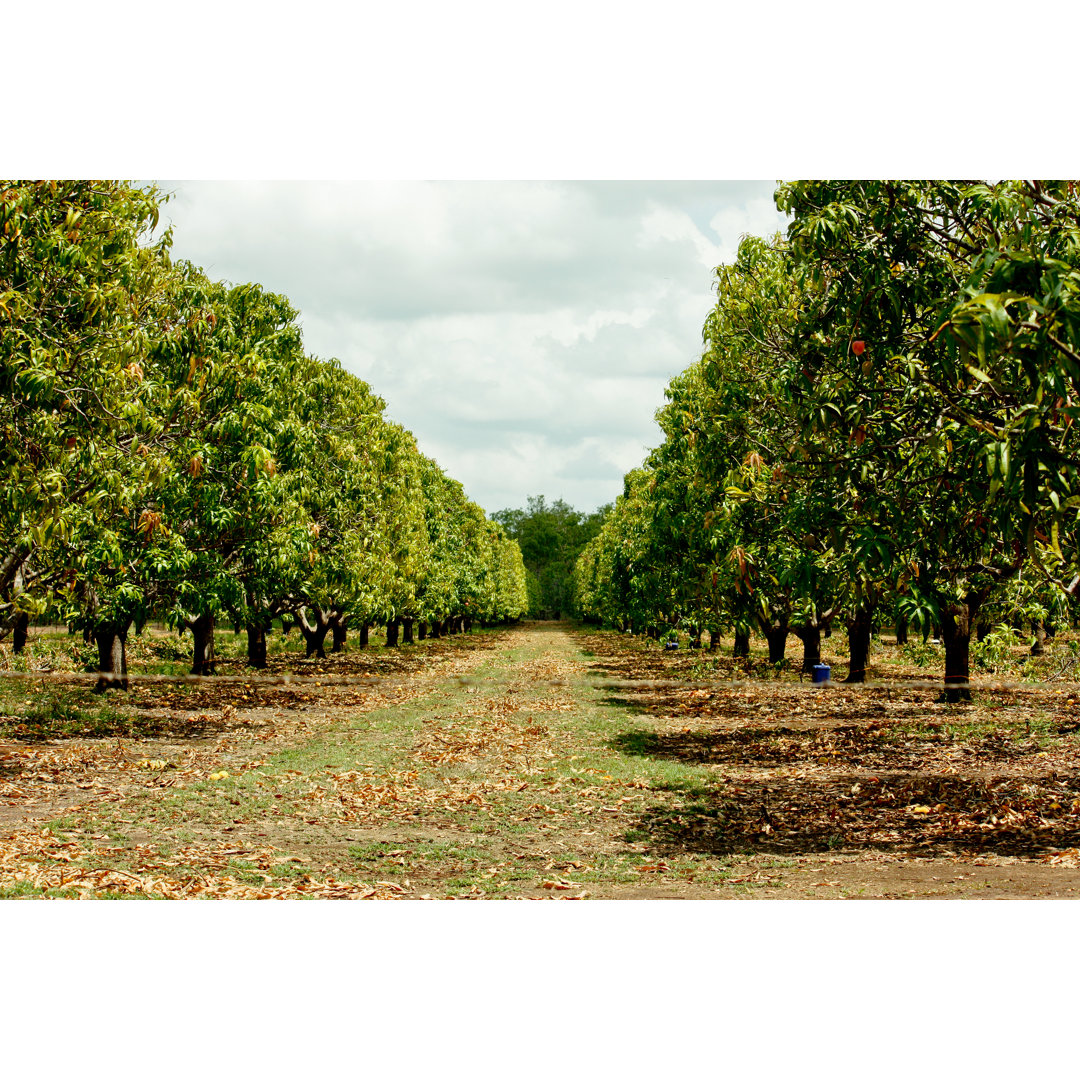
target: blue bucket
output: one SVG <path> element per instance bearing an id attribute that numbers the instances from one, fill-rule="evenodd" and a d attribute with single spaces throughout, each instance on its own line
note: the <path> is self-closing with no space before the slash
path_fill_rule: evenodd
<path id="1" fill-rule="evenodd" d="M 819 662 L 812 670 L 812 684 L 822 684 L 830 681 L 831 674 L 831 670 L 830 666 Z"/>

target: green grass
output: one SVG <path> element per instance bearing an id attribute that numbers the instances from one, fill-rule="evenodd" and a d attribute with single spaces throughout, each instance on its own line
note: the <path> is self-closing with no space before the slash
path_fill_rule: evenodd
<path id="1" fill-rule="evenodd" d="M 0 679 L 0 734 L 28 739 L 47 738 L 134 736 L 144 727 L 134 709 L 120 701 L 94 694 L 88 686 L 46 686 Z"/>
<path id="2" fill-rule="evenodd" d="M 51 888 L 37 886 L 27 882 L 19 882 L 11 886 L 0 886 L 0 899 L 26 899 L 30 898 L 45 899 L 77 899 L 80 895 L 79 889 Z M 98 898 L 124 898 L 119 894 L 97 893 Z"/>

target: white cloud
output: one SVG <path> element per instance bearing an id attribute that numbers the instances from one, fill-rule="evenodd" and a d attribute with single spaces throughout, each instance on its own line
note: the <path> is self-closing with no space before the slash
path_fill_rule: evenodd
<path id="1" fill-rule="evenodd" d="M 616 498 L 624 471 L 636 466 L 661 436 L 652 419 L 668 380 L 701 355 L 701 326 L 712 303 L 712 269 L 734 255 L 740 233 L 773 233 L 783 221 L 772 206 L 772 183 L 326 182 L 301 183 L 181 183 L 162 217 L 176 224 L 174 252 L 231 281 L 253 281 L 287 296 L 300 311 L 307 349 L 322 357 L 336 356 L 388 402 L 387 414 L 416 433 L 419 444 L 487 510 L 523 505 L 528 494 L 562 497 L 584 511 Z"/>
<path id="2" fill-rule="evenodd" d="M 716 262 L 731 263 L 737 255 L 738 243 L 745 234 L 770 237 L 776 232 L 786 229 L 786 219 L 776 208 L 771 196 L 762 195 L 737 206 L 728 206 L 718 211 L 710 220 L 709 225 L 719 238 L 719 250 L 721 254 Z"/>

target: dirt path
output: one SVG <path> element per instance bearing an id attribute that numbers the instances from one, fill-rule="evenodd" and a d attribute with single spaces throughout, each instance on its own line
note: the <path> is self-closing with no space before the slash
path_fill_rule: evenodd
<path id="1" fill-rule="evenodd" d="M 306 669 L 320 682 L 135 691 L 127 724 L 139 737 L 8 739 L 0 745 L 0 896 L 454 897 L 1065 897 L 1080 892 L 1080 759 L 1071 733 L 1050 742 L 1010 741 L 979 728 L 965 737 L 940 738 L 941 710 L 914 694 L 899 702 L 869 691 L 815 691 L 797 683 L 688 683 L 676 659 L 616 635 L 577 633 L 559 624 L 532 626 L 344 657 Z M 340 685 L 334 677 L 378 676 L 371 685 Z"/>

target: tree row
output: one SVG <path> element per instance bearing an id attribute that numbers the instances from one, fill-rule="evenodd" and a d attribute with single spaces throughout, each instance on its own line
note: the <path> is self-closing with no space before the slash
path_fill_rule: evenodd
<path id="1" fill-rule="evenodd" d="M 967 697 L 971 638 L 999 622 L 1030 623 L 1037 649 L 1045 631 L 1064 619 L 1080 584 L 1077 537 L 1080 496 L 1080 194 L 1071 182 L 795 182 L 778 187 L 776 205 L 792 217 L 785 237 L 743 239 L 735 262 L 716 270 L 717 300 L 703 327 L 703 357 L 671 382 L 657 419 L 666 438 L 626 480 L 615 508 L 574 568 L 582 610 L 610 624 L 641 630 L 687 621 L 692 627 L 734 631 L 737 653 L 746 653 L 752 629 L 765 636 L 772 662 L 783 661 L 789 635 L 802 639 L 804 667 L 818 661 L 822 633 L 843 624 L 850 640 L 849 680 L 864 679 L 872 629 L 894 622 L 902 639 L 910 624 L 940 633 L 945 647 L 944 698 L 953 702 Z"/>
<path id="2" fill-rule="evenodd" d="M 13 631 L 18 649 L 32 616 L 58 617 L 97 643 L 103 685 L 125 685 L 128 630 L 156 617 L 194 636 L 194 672 L 212 672 L 214 624 L 222 620 L 247 631 L 249 662 L 258 668 L 266 663 L 266 633 L 276 619 L 300 628 L 311 656 L 342 647 L 351 626 L 366 644 L 369 625 L 386 625 L 388 644 L 467 629 L 473 623 L 518 618 L 528 607 L 521 549 L 431 460 L 419 452 L 412 434 L 384 417 L 384 404 L 361 379 L 304 351 L 296 312 L 285 298 L 254 286 L 214 282 L 192 263 L 170 260 L 171 233 L 155 238 L 161 195 L 157 190 L 116 183 L 4 183 L 0 189 L 0 472 L 0 635 Z"/>

